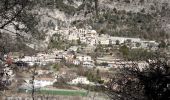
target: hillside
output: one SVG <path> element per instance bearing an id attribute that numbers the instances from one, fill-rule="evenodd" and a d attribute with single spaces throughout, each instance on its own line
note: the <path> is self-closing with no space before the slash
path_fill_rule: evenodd
<path id="1" fill-rule="evenodd" d="M 37 33 L 39 34 L 25 35 L 26 39 L 24 39 L 25 43 L 30 47 L 33 48 L 38 45 L 41 48 L 47 48 L 49 40 L 49 36 L 51 35 L 51 31 L 55 29 L 56 25 L 59 28 L 76 26 L 78 28 L 85 28 L 90 25 L 94 29 L 100 34 L 108 34 L 112 36 L 138 37 L 146 39 L 161 40 L 169 37 L 170 33 L 169 34 L 170 28 L 170 0 L 35 0 L 31 12 L 34 15 L 22 15 L 22 18 L 26 19 L 25 24 L 26 22 L 29 28 L 25 31 L 33 31 L 33 33 Z M 13 30 L 14 28 L 9 27 L 10 30 Z M 33 17 L 36 18 L 34 23 Z M 23 34 L 25 33 L 20 33 Z"/>
<path id="2" fill-rule="evenodd" d="M 169 11 L 170 13 L 170 1 L 168 0 L 58 0 L 51 2 L 47 1 L 45 2 L 41 1 L 41 8 L 37 10 L 41 16 L 42 20 L 40 25 L 41 27 L 45 25 L 46 25 L 46 27 L 52 26 L 53 29 L 57 24 L 60 27 L 67 27 L 71 25 L 79 27 L 85 27 L 86 25 L 90 25 L 94 29 L 100 34 L 109 34 L 115 36 L 116 36 L 139 37 L 149 39 L 161 39 L 167 37 L 168 37 L 169 32 L 170 28 Z"/>

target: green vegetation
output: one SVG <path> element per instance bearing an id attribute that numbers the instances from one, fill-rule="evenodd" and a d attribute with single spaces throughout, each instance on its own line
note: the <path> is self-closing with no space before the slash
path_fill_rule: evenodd
<path id="1" fill-rule="evenodd" d="M 62 95 L 73 96 L 86 96 L 87 95 L 86 91 L 74 90 L 47 90 L 43 89 L 39 91 L 39 93 L 44 94 L 58 95 Z"/>
<path id="2" fill-rule="evenodd" d="M 149 51 L 141 49 L 134 49 L 130 50 L 130 51 L 128 55 L 128 60 L 134 60 L 132 61 L 137 60 L 143 60 L 152 59 L 156 57 L 157 57 L 157 56 L 156 52 Z"/>
<path id="3" fill-rule="evenodd" d="M 167 46 L 167 44 L 163 41 L 162 40 L 158 46 L 160 48 L 166 48 Z"/>
<path id="4" fill-rule="evenodd" d="M 121 46 L 119 50 L 123 55 L 125 57 L 127 57 L 128 56 L 130 51 L 128 47 L 126 45 L 122 45 L 124 46 Z"/>
<path id="5" fill-rule="evenodd" d="M 81 43 L 80 39 L 78 39 L 77 42 L 78 45 L 82 44 Z"/>
<path id="6" fill-rule="evenodd" d="M 62 65 L 61 65 L 57 63 L 53 65 L 53 69 L 56 71 L 60 71 L 58 70 L 60 69 Z"/>
<path id="7" fill-rule="evenodd" d="M 88 85 L 78 84 L 78 87 L 82 88 L 89 91 L 99 92 L 103 92 L 105 88 L 103 87 L 105 86 L 94 86 Z"/>
<path id="8" fill-rule="evenodd" d="M 119 45 L 120 43 L 120 41 L 118 40 L 116 40 L 116 45 Z"/>
<path id="9" fill-rule="evenodd" d="M 129 48 L 125 45 L 124 45 L 120 47 L 119 52 L 122 53 L 124 59 L 125 58 L 127 60 L 137 61 L 140 60 L 145 60 L 154 58 L 158 56 L 156 52 L 144 50 L 145 49 L 131 49 Z"/>
<path id="10" fill-rule="evenodd" d="M 73 46 L 77 44 L 76 41 L 70 41 L 64 40 L 62 36 L 61 35 L 56 33 L 57 34 L 54 34 L 51 38 L 50 42 L 48 46 L 49 50 L 51 48 L 55 48 L 64 50 L 70 48 L 68 47 Z"/>
<path id="11" fill-rule="evenodd" d="M 52 9 L 56 8 L 60 10 L 61 11 L 65 12 L 67 14 L 74 14 L 76 9 L 75 7 L 68 5 L 63 2 L 63 0 L 36 0 L 34 1 L 37 5 L 37 3 L 42 7 L 47 7 Z M 68 0 L 68 1 L 70 5 L 73 1 L 72 0 Z"/>
<path id="12" fill-rule="evenodd" d="M 100 71 L 99 70 L 95 71 L 97 72 L 90 70 L 86 72 L 85 75 L 89 81 L 102 84 L 103 82 L 103 80 L 101 80 Z"/>
<path id="13" fill-rule="evenodd" d="M 108 34 L 112 36 L 122 36 L 133 37 L 137 37 L 149 39 L 159 39 L 162 37 L 166 37 L 167 34 L 166 33 L 161 27 L 161 25 L 158 18 L 160 12 L 150 13 L 152 14 L 146 13 L 144 13 L 144 10 L 140 12 L 135 13 L 133 12 L 128 12 L 124 10 L 117 10 L 115 7 L 112 11 L 112 9 L 105 11 L 105 9 L 102 10 L 103 13 L 99 15 L 98 20 L 97 20 L 93 17 L 86 22 L 89 24 L 93 27 L 93 29 L 97 30 L 98 33 L 103 34 Z"/>
<path id="14" fill-rule="evenodd" d="M 63 1 L 64 0 L 56 0 L 55 2 L 56 6 L 55 4 L 56 8 L 57 8 L 62 11 L 63 11 L 68 14 L 74 14 L 76 10 L 76 8 L 72 6 L 64 4 Z M 70 2 L 70 3 L 71 3 L 72 2 Z M 70 0 L 69 0 L 69 1 L 70 1 Z"/>
<path id="15" fill-rule="evenodd" d="M 37 90 L 34 92 L 40 94 L 44 94 L 48 95 L 46 94 L 51 95 L 60 95 L 73 96 L 86 96 L 87 94 L 87 92 L 82 90 L 73 90 L 59 89 L 49 90 L 51 89 L 39 89 L 41 90 Z M 27 91 L 22 90 L 19 90 L 19 92 L 25 92 Z M 28 90 L 28 93 L 31 93 L 31 90 Z"/>

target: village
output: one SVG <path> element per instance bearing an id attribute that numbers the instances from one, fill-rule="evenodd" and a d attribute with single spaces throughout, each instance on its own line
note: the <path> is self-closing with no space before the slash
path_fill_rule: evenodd
<path id="1" fill-rule="evenodd" d="M 129 67 L 133 67 L 134 63 L 138 65 L 141 70 L 149 64 L 145 60 L 140 60 L 135 62 L 129 61 L 124 59 L 119 56 L 120 54 L 114 53 L 119 50 L 121 46 L 126 46 L 132 50 L 135 49 L 140 49 L 148 51 L 157 51 L 159 43 L 155 41 L 150 41 L 138 38 L 116 37 L 98 33 L 90 28 L 84 29 L 77 29 L 76 27 L 66 28 L 59 28 L 57 27 L 49 32 L 52 34 L 48 34 L 46 38 L 46 42 L 53 41 L 67 41 L 74 44 L 70 46 L 62 48 L 51 48 L 46 51 L 38 52 L 33 55 L 27 55 L 21 54 L 17 52 L 12 52 L 5 56 L 7 63 L 6 67 L 8 64 L 13 64 L 17 65 L 17 66 L 20 71 L 19 73 L 15 74 L 7 67 L 4 69 L 7 74 L 6 78 L 8 81 L 8 83 L 12 85 L 13 81 L 23 81 L 18 88 L 19 92 L 23 91 L 27 93 L 32 90 L 34 84 L 34 89 L 41 91 L 52 91 L 60 89 L 69 90 L 79 91 L 84 92 L 77 95 L 84 95 L 88 90 L 87 86 L 90 87 L 102 86 L 109 81 L 111 77 L 113 72 L 118 68 L 125 66 Z M 98 91 L 96 88 L 92 91 Z M 10 80 L 9 79 L 11 75 Z"/>
<path id="2" fill-rule="evenodd" d="M 170 0 L 0 0 L 0 100 L 170 100 L 170 17 Z"/>

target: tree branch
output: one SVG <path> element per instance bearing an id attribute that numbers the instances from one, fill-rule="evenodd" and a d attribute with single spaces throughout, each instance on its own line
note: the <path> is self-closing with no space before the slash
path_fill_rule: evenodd
<path id="1" fill-rule="evenodd" d="M 11 23 L 11 22 L 15 20 L 15 17 L 16 19 L 23 10 L 23 9 L 27 6 L 23 4 L 22 3 L 21 8 L 12 18 L 2 25 L 1 24 L 0 29 L 2 29 L 7 25 Z M 27 1 L 23 2 L 26 4 L 25 2 Z"/>

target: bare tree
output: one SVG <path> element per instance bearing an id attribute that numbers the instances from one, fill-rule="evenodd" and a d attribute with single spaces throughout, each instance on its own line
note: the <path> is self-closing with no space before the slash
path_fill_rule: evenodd
<path id="1" fill-rule="evenodd" d="M 34 83 L 36 74 L 36 71 L 37 65 L 34 65 L 34 66 L 31 72 L 32 72 L 32 77 L 31 75 L 32 79 L 31 78 L 32 89 L 30 90 L 32 90 L 31 94 L 32 100 L 35 100 L 35 87 Z"/>
<path id="2" fill-rule="evenodd" d="M 14 24 L 15 20 L 16 22 L 17 20 L 21 14 L 27 6 L 28 2 L 28 0 L 1 0 L 0 3 L 0 29 L 7 30 L 6 27 L 11 24 L 12 24 L 16 26 L 16 28 L 17 28 L 16 24 Z"/>
<path id="3" fill-rule="evenodd" d="M 37 1 L 36 3 L 35 0 L 1 0 L 0 3 L 0 34 L 7 34 L 7 33 L 14 36 L 24 38 L 25 40 L 25 36 L 29 35 L 27 34 L 39 36 L 37 34 L 39 33 L 37 28 L 38 20 L 39 20 L 36 13 L 33 10 L 36 5 Z"/>
<path id="4" fill-rule="evenodd" d="M 135 64 L 131 67 L 129 68 L 125 67 L 119 70 L 118 72 L 108 85 L 108 89 L 107 87 L 108 92 L 107 92 L 112 99 L 117 100 L 169 100 L 170 98 L 169 94 L 170 92 L 170 66 L 166 63 L 166 59 L 165 61 L 159 60 L 154 60 L 150 62 L 147 63 L 150 64 L 143 69 L 142 70 Z"/>
<path id="5" fill-rule="evenodd" d="M 7 81 L 3 81 L 5 75 L 11 77 L 3 70 L 6 68 L 11 68 L 11 65 L 6 63 L 6 59 L 4 58 L 4 54 L 8 54 L 9 52 L 14 50 L 15 47 L 16 49 L 16 43 L 15 45 L 14 40 L 16 40 L 21 39 L 20 44 L 22 44 L 23 40 L 27 40 L 25 36 L 29 34 L 33 35 L 37 35 L 38 33 L 36 25 L 38 24 L 36 14 L 33 13 L 32 10 L 34 8 L 34 4 L 35 4 L 34 0 L 0 0 L 0 54 L 0 90 L 4 90 L 7 89 Z M 14 39 L 13 37 L 14 35 Z"/>

